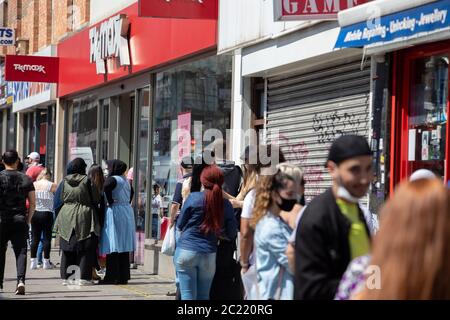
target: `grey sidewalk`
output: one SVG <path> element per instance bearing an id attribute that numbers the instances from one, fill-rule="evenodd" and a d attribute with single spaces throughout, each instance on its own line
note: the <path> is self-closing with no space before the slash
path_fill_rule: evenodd
<path id="1" fill-rule="evenodd" d="M 131 279 L 128 285 L 104 285 L 84 286 L 79 289 L 72 290 L 62 284 L 59 274 L 60 273 L 59 266 L 52 270 L 29 270 L 29 253 L 27 261 L 26 290 L 26 296 L 17 296 L 14 294 L 16 283 L 15 257 L 11 247 L 8 247 L 5 270 L 4 288 L 3 293 L 0 293 L 0 300 L 4 299 L 25 300 L 74 300 L 72 299 L 81 300 L 173 300 L 174 296 L 167 296 L 168 291 L 175 292 L 175 287 L 174 280 L 165 278 L 155 275 L 149 275 L 139 270 L 131 270 Z M 60 262 L 60 258 L 57 251 L 53 251 L 51 255 L 51 261 L 55 264 Z"/>

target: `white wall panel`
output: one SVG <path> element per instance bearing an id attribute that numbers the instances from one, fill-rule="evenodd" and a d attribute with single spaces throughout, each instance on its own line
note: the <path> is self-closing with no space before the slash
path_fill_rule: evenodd
<path id="1" fill-rule="evenodd" d="M 273 0 L 219 0 L 220 4 L 219 9 L 219 38 L 218 49 L 219 53 L 227 51 L 276 37 L 288 32 L 317 23 L 317 21 L 298 21 L 290 22 L 274 21 Z"/>

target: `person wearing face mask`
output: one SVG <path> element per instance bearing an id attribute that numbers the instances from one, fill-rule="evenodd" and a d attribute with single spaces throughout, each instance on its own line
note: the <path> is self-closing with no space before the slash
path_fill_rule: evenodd
<path id="1" fill-rule="evenodd" d="M 301 217 L 297 231 L 295 245 L 295 300 L 332 300 L 337 292 L 339 283 L 351 260 L 369 253 L 371 246 L 371 233 L 364 213 L 358 204 L 359 200 L 366 195 L 373 177 L 372 153 L 366 139 L 360 136 L 352 135 L 346 135 L 335 140 L 330 149 L 326 166 L 333 180 L 332 187 L 314 199 L 307 207 Z"/>
<path id="2" fill-rule="evenodd" d="M 302 170 L 294 165 L 286 164 L 277 165 L 278 171 L 275 175 L 267 175 L 260 177 L 256 192 L 256 198 L 254 212 L 251 222 L 251 226 L 255 229 L 254 244 L 255 245 L 256 261 L 254 268 L 256 269 L 256 284 L 250 289 L 248 289 L 251 299 L 272 300 L 291 300 L 293 297 L 293 273 L 289 266 L 287 256 L 285 252 L 292 229 L 287 222 L 281 216 L 281 212 L 291 212 L 297 204 L 302 178 Z"/>

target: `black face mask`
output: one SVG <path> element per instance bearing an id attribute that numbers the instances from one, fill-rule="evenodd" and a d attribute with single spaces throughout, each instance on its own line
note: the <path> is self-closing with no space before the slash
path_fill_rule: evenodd
<path id="1" fill-rule="evenodd" d="M 297 202 L 299 204 L 303 206 L 307 205 L 306 204 L 306 202 L 304 194 L 300 197 L 298 197 Z"/>
<path id="2" fill-rule="evenodd" d="M 297 203 L 297 199 L 286 199 L 279 195 L 282 201 L 282 203 L 280 204 L 277 203 L 278 207 L 282 210 L 286 212 L 290 212 Z"/>

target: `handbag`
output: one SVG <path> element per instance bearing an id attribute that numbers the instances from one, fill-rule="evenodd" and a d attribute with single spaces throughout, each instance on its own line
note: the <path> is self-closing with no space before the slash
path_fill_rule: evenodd
<path id="1" fill-rule="evenodd" d="M 261 300 L 257 277 L 257 271 L 256 260 L 254 265 L 250 266 L 246 273 L 241 274 L 243 284 L 245 288 L 246 294 L 246 300 Z M 280 269 L 279 271 L 277 285 L 277 289 L 275 293 L 275 300 L 280 300 L 282 292 L 282 281 L 284 273 L 284 267 L 280 265 Z"/>
<path id="2" fill-rule="evenodd" d="M 169 230 L 165 235 L 162 245 L 161 249 L 161 253 L 162 253 L 169 256 L 174 256 L 175 252 L 175 226 L 172 226 Z"/>

